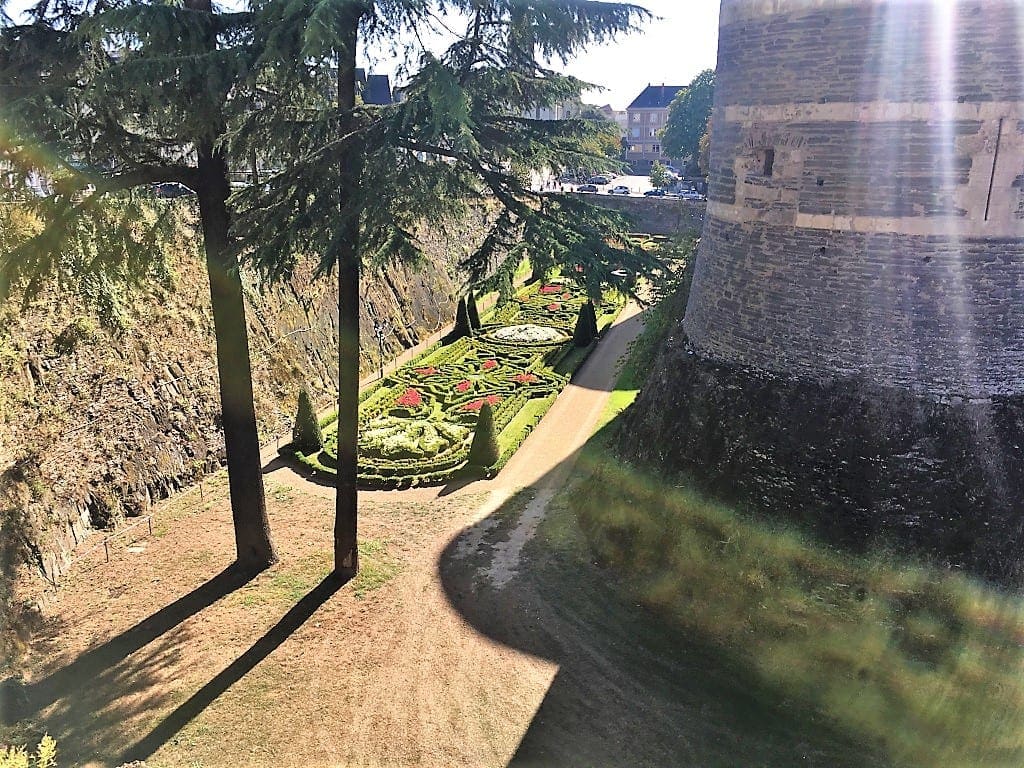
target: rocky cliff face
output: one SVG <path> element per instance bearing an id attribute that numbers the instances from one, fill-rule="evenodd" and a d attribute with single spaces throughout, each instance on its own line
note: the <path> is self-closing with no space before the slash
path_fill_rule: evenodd
<path id="1" fill-rule="evenodd" d="M 164 284 L 121 295 L 117 310 L 123 330 L 111 331 L 73 297 L 48 294 L 27 308 L 11 303 L 0 305 L 0 509 L 3 518 L 4 564 L 8 573 L 20 562 L 54 580 L 67 567 L 75 547 L 95 529 L 113 524 L 123 517 L 145 513 L 152 503 L 219 466 L 224 458 L 209 292 L 193 212 L 183 203 L 175 241 L 168 245 L 170 276 Z M 309 268 L 288 284 L 261 291 L 251 276 L 245 275 L 250 342 L 258 422 L 263 437 L 288 434 L 299 387 L 308 386 L 317 404 L 325 408 L 334 397 L 336 376 L 337 290 L 331 279 L 314 280 Z M 391 327 L 386 337 L 387 356 L 415 344 L 452 320 L 458 288 L 454 265 L 482 229 L 480 219 L 438 226 L 424 235 L 428 258 L 415 268 L 393 265 L 366 276 L 362 292 L 364 368 L 374 369 L 378 354 L 370 313 Z"/>

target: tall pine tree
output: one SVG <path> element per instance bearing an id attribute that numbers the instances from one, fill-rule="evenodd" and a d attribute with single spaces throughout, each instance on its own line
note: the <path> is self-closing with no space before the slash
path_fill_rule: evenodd
<path id="1" fill-rule="evenodd" d="M 251 247 L 247 254 L 267 278 L 285 278 L 296 264 L 292 254 L 312 251 L 320 254 L 322 272 L 334 272 L 339 283 L 339 413 L 335 567 L 342 577 L 356 572 L 357 560 L 358 286 L 361 268 L 397 259 L 416 259 L 421 250 L 415 228 L 424 221 L 437 225 L 473 209 L 486 211 L 489 231 L 465 264 L 471 281 L 485 290 L 507 283 L 527 248 L 536 271 L 558 267 L 585 283 L 590 293 L 619 282 L 611 273 L 618 268 L 649 275 L 657 264 L 627 238 L 628 222 L 573 195 L 534 193 L 516 169 L 549 168 L 557 172 L 606 163 L 595 148 L 593 120 L 546 121 L 526 117 L 534 108 L 577 97 L 585 83 L 555 71 L 543 62 L 570 58 L 588 45 L 630 30 L 649 15 L 637 5 L 591 0 L 549 1 L 520 0 L 272 0 L 260 7 L 256 33 L 273 40 L 273 51 L 264 60 L 265 101 L 274 107 L 251 115 L 231 138 L 239 153 L 265 147 L 290 160 L 281 172 L 266 178 L 267 190 L 243 194 L 240 227 Z M 409 46 L 409 75 L 401 103 L 379 106 L 361 104 L 356 95 L 356 50 L 390 47 L 397 40 L 422 40 L 424 30 L 439 28 L 438 11 L 446 15 L 447 27 L 461 21 L 466 31 L 442 54 Z M 336 97 L 318 110 L 292 96 L 307 93 L 325 71 L 337 75 Z"/>
<path id="2" fill-rule="evenodd" d="M 27 21 L 4 18 L 0 38 L 0 153 L 19 174 L 42 173 L 60 180 L 51 194 L 34 205 L 46 225 L 43 233 L 0 258 L 3 286 L 22 283 L 31 292 L 50 274 L 80 273 L 100 268 L 124 272 L 122 261 L 136 263 L 144 258 L 123 233 L 138 227 L 131 205 L 107 206 L 107 198 L 137 199 L 141 189 L 156 183 L 178 183 L 194 190 L 200 214 L 217 344 L 217 361 L 237 559 L 246 568 L 262 568 L 276 561 L 267 518 L 253 396 L 242 284 L 230 231 L 228 156 L 224 139 L 230 123 L 257 102 L 253 67 L 259 53 L 250 30 L 253 14 L 220 12 L 209 0 L 185 0 L 181 3 L 152 3 L 133 0 L 43 0 L 29 11 Z M 105 252 L 94 263 L 82 258 L 72 237 L 100 210 L 122 210 L 124 219 L 106 223 L 113 233 L 99 233 Z"/>

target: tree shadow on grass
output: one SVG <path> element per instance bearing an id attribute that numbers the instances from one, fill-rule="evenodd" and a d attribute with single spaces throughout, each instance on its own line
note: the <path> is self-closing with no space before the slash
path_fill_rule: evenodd
<path id="1" fill-rule="evenodd" d="M 148 734 L 126 750 L 120 759 L 124 762 L 148 759 L 230 688 L 252 670 L 290 637 L 296 631 L 332 596 L 348 581 L 332 573 L 325 578 L 312 590 L 308 593 L 244 653 L 168 715 Z"/>
<path id="2" fill-rule="evenodd" d="M 0 690 L 0 724 L 9 725 L 18 720 L 29 718 L 58 700 L 95 683 L 104 673 L 228 594 L 241 587 L 257 575 L 254 570 L 242 568 L 233 563 L 197 588 L 154 613 L 134 626 L 102 644 L 83 653 L 70 663 L 35 682 L 24 684 L 9 680 Z"/>
<path id="3" fill-rule="evenodd" d="M 478 631 L 506 645 L 559 664 L 559 670 L 509 765 L 525 766 L 773 766 L 882 767 L 889 763 L 885 756 L 810 707 L 786 698 L 761 678 L 752 667 L 670 624 L 636 603 L 620 574 L 597 567 L 570 512 L 551 510 L 527 548 L 517 576 L 506 588 L 496 591 L 482 575 L 507 540 L 516 517 L 503 507 L 492 515 L 482 539 L 479 530 L 469 529 L 450 543 L 438 562 L 442 583 L 450 602 Z M 465 541 L 481 541 L 475 553 L 465 554 Z"/>

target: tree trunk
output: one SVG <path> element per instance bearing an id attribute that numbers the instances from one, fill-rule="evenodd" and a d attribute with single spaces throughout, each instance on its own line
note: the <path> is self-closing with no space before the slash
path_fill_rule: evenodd
<path id="1" fill-rule="evenodd" d="M 362 152 L 357 143 L 344 148 L 339 159 L 339 226 L 342 230 L 335 256 L 339 293 L 338 320 L 339 384 L 338 405 L 336 514 L 334 532 L 334 558 L 336 575 L 344 579 L 353 577 L 358 569 L 357 528 L 358 508 L 357 480 L 358 466 L 358 408 L 360 345 L 359 336 L 359 185 L 362 168 Z M 349 133 L 356 124 L 351 112 L 356 103 L 355 76 L 355 58 L 359 19 L 363 11 L 357 5 L 347 16 L 344 46 L 338 53 L 338 112 L 351 115 L 341 121 L 341 134 Z"/>
<path id="2" fill-rule="evenodd" d="M 229 191 L 226 160 L 208 141 L 197 145 L 199 184 L 198 193 L 215 329 L 217 361 L 232 513 L 238 564 L 249 569 L 263 569 L 277 561 L 277 556 L 271 540 L 265 498 L 259 442 L 255 415 L 246 321 L 241 279 L 237 261 L 231 254 L 229 246 L 229 214 L 226 203 Z"/>

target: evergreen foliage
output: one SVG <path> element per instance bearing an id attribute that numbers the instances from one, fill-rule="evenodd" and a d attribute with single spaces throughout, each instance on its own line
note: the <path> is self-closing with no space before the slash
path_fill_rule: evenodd
<path id="1" fill-rule="evenodd" d="M 166 4 L 121 0 L 98 3 L 43 0 L 33 11 L 35 23 L 6 29 L 0 47 L 0 128 L 16 133 L 17 161 L 39 155 L 40 146 L 66 161 L 79 156 L 88 170 L 70 174 L 79 193 L 92 182 L 100 195 L 155 182 L 179 182 L 198 192 L 213 290 L 240 295 L 237 259 L 244 256 L 266 281 L 289 277 L 304 253 L 318 258 L 320 274 L 334 272 L 339 288 L 338 487 L 335 536 L 336 566 L 342 576 L 355 573 L 359 280 L 361 268 L 420 256 L 418 226 L 485 210 L 488 232 L 464 265 L 474 286 L 505 288 L 527 248 L 539 273 L 560 264 L 566 274 L 585 275 L 589 293 L 615 282 L 612 270 L 651 276 L 658 262 L 630 240 L 628 219 L 570 194 L 539 194 L 526 185 L 523 170 L 547 167 L 557 172 L 605 165 L 600 123 L 583 119 L 548 121 L 524 117 L 531 109 L 578 97 L 585 83 L 557 72 L 549 62 L 566 61 L 587 47 L 632 30 L 651 15 L 635 4 L 589 0 L 529 2 L 517 0 L 265 0 L 230 11 L 203 0 Z M 356 50 L 404 53 L 408 77 L 400 104 L 364 105 L 356 96 Z M 249 401 L 240 419 L 225 413 L 225 427 L 253 420 L 241 301 L 231 305 L 231 353 L 220 380 L 246 380 L 250 393 L 236 392 L 230 403 Z M 228 199 L 227 169 L 247 167 L 254 154 L 275 170 Z M 422 38 L 450 37 L 450 23 L 465 22 L 464 32 L 440 55 L 421 46 Z M 92 204 L 57 195 L 57 211 L 82 212 Z M 232 480 L 232 500 L 246 492 Z"/>
<path id="2" fill-rule="evenodd" d="M 493 408 L 489 403 L 484 403 L 481 407 L 468 459 L 470 465 L 482 467 L 490 467 L 498 461 L 500 454 L 494 419 Z"/>
<path id="3" fill-rule="evenodd" d="M 475 330 L 479 330 L 482 326 L 476 300 L 475 293 L 471 290 L 468 295 L 467 303 L 468 317 L 471 327 Z"/>
<path id="4" fill-rule="evenodd" d="M 304 453 L 313 453 L 322 450 L 324 443 L 323 435 L 319 421 L 307 389 L 303 388 L 299 393 L 297 411 L 293 428 L 293 446 Z"/>
<path id="5" fill-rule="evenodd" d="M 474 332 L 465 297 L 461 298 L 457 307 L 456 318 L 452 336 L 455 339 L 463 337 L 472 337 Z"/>
<path id="6" fill-rule="evenodd" d="M 668 118 L 662 136 L 663 151 L 671 157 L 685 158 L 690 156 L 695 164 L 700 156 L 700 139 L 706 132 L 713 105 L 715 77 L 715 71 L 710 69 L 702 72 L 693 80 L 687 88 L 681 90 L 670 105 Z"/>
<path id="7" fill-rule="evenodd" d="M 580 311 L 586 313 L 590 333 L 592 338 L 596 338 L 599 333 L 596 311 L 593 301 L 589 300 Z"/>
<path id="8" fill-rule="evenodd" d="M 580 347 L 584 347 L 590 344 L 594 338 L 590 317 L 587 311 L 588 303 L 581 306 L 578 314 L 573 336 L 573 340 L 576 346 Z"/>
<path id="9" fill-rule="evenodd" d="M 267 522 L 241 283 L 236 255 L 232 252 L 229 165 L 240 160 L 230 155 L 224 140 L 231 125 L 256 104 L 256 63 L 268 49 L 249 12 L 226 13 L 207 0 L 187 0 L 180 4 L 155 4 L 133 0 L 88 1 L 42 0 L 28 9 L 28 21 L 0 16 L 0 160 L 19 185 L 31 178 L 44 179 L 45 194 L 26 203 L 41 224 L 35 234 L 0 255 L 0 292 L 18 286 L 31 298 L 47 278 L 90 287 L 104 321 L 118 329 L 117 284 L 152 278 L 161 225 L 190 200 L 159 204 L 146 200 L 154 183 L 177 183 L 196 193 L 210 281 L 231 499 L 238 559 L 246 568 L 262 568 L 276 560 Z"/>

